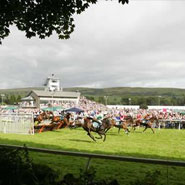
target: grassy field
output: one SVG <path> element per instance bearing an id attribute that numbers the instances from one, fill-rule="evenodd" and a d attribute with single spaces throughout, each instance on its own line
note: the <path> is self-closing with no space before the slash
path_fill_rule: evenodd
<path id="1" fill-rule="evenodd" d="M 149 129 L 143 134 L 141 128 L 128 136 L 122 132 L 118 135 L 116 127 L 108 132 L 106 143 L 99 139 L 97 142 L 93 142 L 82 129 L 66 129 L 50 132 L 45 132 L 40 134 L 30 135 L 0 134 L 0 143 L 3 143 L 21 145 L 26 144 L 27 146 L 74 151 L 79 151 L 83 152 L 129 156 L 164 159 L 181 160 L 185 161 L 185 130 L 166 129 L 156 130 L 156 134 L 153 134 Z M 121 184 L 128 184 L 138 178 L 143 178 L 148 171 L 152 171 L 159 170 L 161 174 L 160 179 L 163 184 L 167 184 L 167 180 L 170 185 L 185 184 L 185 168 L 161 166 L 159 165 L 150 165 L 134 163 L 103 160 L 92 159 L 91 163 L 91 167 L 94 167 L 97 171 L 97 178 L 117 178 Z M 87 159 L 85 158 L 63 156 L 59 156 L 36 153 L 31 153 L 31 156 L 35 162 L 47 164 L 56 170 L 62 175 L 68 172 L 71 172 L 77 175 L 81 169 L 85 169 Z"/>

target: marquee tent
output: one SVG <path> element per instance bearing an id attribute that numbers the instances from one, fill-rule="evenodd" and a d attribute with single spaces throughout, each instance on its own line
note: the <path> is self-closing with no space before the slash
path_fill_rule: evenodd
<path id="1" fill-rule="evenodd" d="M 58 111 L 56 110 L 61 111 L 64 109 L 64 108 L 60 106 L 55 106 L 57 107 L 50 107 L 42 108 L 43 111 Z"/>
<path id="2" fill-rule="evenodd" d="M 74 107 L 64 110 L 67 112 L 72 112 L 79 113 L 84 112 L 84 110 Z"/>

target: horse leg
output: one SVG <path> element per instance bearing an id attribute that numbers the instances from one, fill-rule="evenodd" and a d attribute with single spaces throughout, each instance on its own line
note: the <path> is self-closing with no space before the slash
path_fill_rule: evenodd
<path id="1" fill-rule="evenodd" d="M 150 127 L 154 135 L 155 132 L 153 128 L 151 127 Z"/>
<path id="2" fill-rule="evenodd" d="M 148 125 L 146 125 L 144 130 L 142 131 L 145 132 L 148 127 Z"/>
<path id="3" fill-rule="evenodd" d="M 127 127 L 128 126 L 124 125 L 122 127 L 127 135 L 128 135 L 130 131 Z"/>
<path id="4" fill-rule="evenodd" d="M 95 138 L 94 138 L 90 132 L 89 130 L 87 134 L 87 135 L 96 142 Z"/>
<path id="5" fill-rule="evenodd" d="M 109 130 L 110 130 L 111 127 L 110 127 L 106 129 L 105 133 Z"/>
<path id="6" fill-rule="evenodd" d="M 129 130 L 128 128 L 124 128 L 126 134 L 128 135 L 130 131 Z"/>
<path id="7" fill-rule="evenodd" d="M 100 132 L 98 133 L 101 137 L 101 139 L 103 134 L 104 136 L 103 143 L 106 139 L 106 136 L 105 131 Z"/>
<path id="8" fill-rule="evenodd" d="M 152 125 L 149 125 L 149 126 L 151 129 L 154 135 L 155 132 L 153 128 L 152 129 Z"/>
<path id="9" fill-rule="evenodd" d="M 133 130 L 135 131 L 137 127 L 138 129 L 140 127 L 140 123 L 136 122 L 137 123 L 133 124 Z"/>
<path id="10" fill-rule="evenodd" d="M 102 139 L 102 135 L 99 133 L 97 134 L 101 137 L 94 137 L 97 139 Z"/>
<path id="11" fill-rule="evenodd" d="M 137 130 L 136 129 L 136 125 L 135 125 L 132 127 L 133 131 Z"/>
<path id="12" fill-rule="evenodd" d="M 103 136 L 104 134 L 104 138 L 103 143 L 106 139 L 106 134 L 104 132 Z"/>

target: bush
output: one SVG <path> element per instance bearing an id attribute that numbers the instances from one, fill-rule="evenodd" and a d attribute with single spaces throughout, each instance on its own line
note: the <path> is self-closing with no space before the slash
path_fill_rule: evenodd
<path id="1" fill-rule="evenodd" d="M 0 153 L 0 185 L 119 185 L 117 181 L 115 180 L 108 182 L 104 180 L 95 180 L 95 173 L 96 173 L 94 169 L 92 169 L 86 172 L 81 171 L 80 176 L 76 177 L 72 174 L 66 174 L 62 180 L 58 180 L 59 176 L 54 170 L 49 167 L 45 165 L 38 164 L 34 164 L 30 159 L 26 147 L 23 149 L 19 149 L 15 150 L 6 148 L 1 148 Z"/>
<path id="2" fill-rule="evenodd" d="M 161 171 L 157 171 L 157 170 L 153 172 L 147 172 L 144 178 L 142 179 L 137 179 L 136 181 L 131 184 L 132 185 L 161 185 L 161 183 L 159 181 L 159 177 L 161 173 L 159 172 Z"/>
<path id="3" fill-rule="evenodd" d="M 51 184 L 53 185 L 57 184 L 56 180 L 58 176 L 54 170 L 44 165 L 41 165 L 33 164 L 29 157 L 28 152 L 26 148 L 23 150 L 22 149 L 14 150 L 5 148 L 1 148 L 0 153 L 0 185 L 47 185 Z"/>
<path id="4" fill-rule="evenodd" d="M 96 172 L 92 167 L 91 169 L 85 172 L 81 171 L 80 176 L 75 178 L 73 174 L 69 174 L 65 175 L 63 179 L 59 184 L 60 185 L 118 185 L 120 184 L 116 181 L 118 180 L 113 180 L 108 182 L 106 179 L 106 181 L 104 180 L 97 180 L 95 179 L 96 175 L 95 176 Z"/>
<path id="5" fill-rule="evenodd" d="M 81 170 L 79 177 L 76 177 L 72 174 L 66 174 L 62 180 L 58 180 L 59 176 L 55 171 L 46 165 L 34 164 L 30 159 L 26 147 L 23 149 L 19 149 L 15 150 L 4 148 L 0 148 L 0 185 L 120 185 L 116 180 L 96 180 L 96 171 L 92 168 L 85 172 Z M 152 173 L 149 171 L 143 179 L 139 179 L 132 183 L 132 185 L 160 185 L 159 181 L 160 171 L 156 171 Z"/>
<path id="6" fill-rule="evenodd" d="M 141 104 L 139 108 L 142 109 L 148 109 L 148 106 L 145 104 Z"/>

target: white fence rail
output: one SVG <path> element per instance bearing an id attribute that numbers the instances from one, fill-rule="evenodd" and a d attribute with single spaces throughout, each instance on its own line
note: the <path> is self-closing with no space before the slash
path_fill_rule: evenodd
<path id="1" fill-rule="evenodd" d="M 176 119 L 172 120 L 167 119 L 163 119 L 159 121 L 159 127 L 158 127 L 160 130 L 161 126 L 165 128 L 178 128 L 179 130 L 183 128 L 185 128 L 185 120 L 183 119 L 184 120 L 180 119 Z"/>
<path id="2" fill-rule="evenodd" d="M 97 154 L 87 153 L 67 151 L 60 150 L 56 150 L 40 148 L 30 147 L 26 147 L 29 151 L 45 153 L 49 154 L 62 155 L 72 156 L 79 157 L 83 157 L 91 159 L 94 158 L 111 160 L 120 161 L 132 162 L 141 163 L 152 164 L 157 165 L 157 164 L 161 165 L 174 166 L 178 166 L 185 167 L 185 161 L 166 160 L 160 159 L 142 158 L 131 157 L 125 156 L 110 155 L 102 154 Z M 25 149 L 25 146 L 11 145 L 4 144 L 0 144 L 0 148 L 3 147 L 5 147 L 15 149 Z M 89 166 L 89 161 L 88 164 Z"/>
<path id="3" fill-rule="evenodd" d="M 34 134 L 34 127 L 33 114 L 0 114 L 0 132 L 3 133 L 9 133 L 26 134 Z"/>

